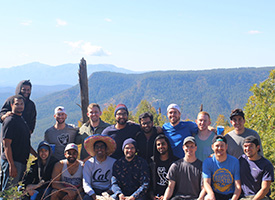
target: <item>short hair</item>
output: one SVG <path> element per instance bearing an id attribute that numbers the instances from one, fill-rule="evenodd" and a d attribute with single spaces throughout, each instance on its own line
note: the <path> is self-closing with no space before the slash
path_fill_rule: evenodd
<path id="1" fill-rule="evenodd" d="M 147 112 L 144 113 L 143 112 L 140 116 L 139 114 L 139 123 L 141 123 L 141 119 L 143 119 L 149 117 L 152 122 L 153 120 L 153 115 L 151 113 Z"/>
<path id="2" fill-rule="evenodd" d="M 90 108 L 91 110 L 93 107 L 97 107 L 99 110 L 100 112 L 101 110 L 99 104 L 95 103 L 92 103 L 88 105 L 87 110 Z"/>
<path id="3" fill-rule="evenodd" d="M 32 88 L 32 84 L 31 84 L 30 80 L 24 80 L 22 84 L 23 85 L 29 85 L 30 87 L 31 88 Z"/>
<path id="4" fill-rule="evenodd" d="M 209 113 L 205 111 L 202 111 L 198 113 L 197 118 L 200 114 L 205 115 L 207 115 L 209 119 L 211 119 L 210 116 L 210 114 Z"/>
<path id="5" fill-rule="evenodd" d="M 232 110 L 230 115 L 230 119 L 232 120 L 234 116 L 240 116 L 244 119 L 245 119 L 245 115 L 242 109 L 237 108 L 237 109 Z"/>
<path id="6" fill-rule="evenodd" d="M 96 144 L 101 143 L 103 143 L 105 147 L 106 150 L 107 148 L 107 147 L 106 143 L 100 140 L 99 140 L 95 142 L 93 146 L 95 150 L 95 148 Z"/>
<path id="7" fill-rule="evenodd" d="M 24 104 L 25 102 L 25 98 L 21 95 L 15 95 L 11 97 L 12 99 L 11 98 L 11 103 L 14 104 L 15 99 L 23 99 Z"/>

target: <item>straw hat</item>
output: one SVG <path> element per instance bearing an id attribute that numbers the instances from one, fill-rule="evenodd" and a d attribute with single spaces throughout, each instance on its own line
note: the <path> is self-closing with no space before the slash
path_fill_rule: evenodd
<path id="1" fill-rule="evenodd" d="M 106 152 L 108 157 L 109 156 L 116 150 L 116 144 L 115 140 L 108 136 L 105 136 L 97 134 L 98 135 L 92 135 L 86 138 L 84 142 L 84 146 L 89 155 L 94 156 L 95 156 L 94 145 L 95 142 L 100 141 L 104 142 L 107 146 Z"/>

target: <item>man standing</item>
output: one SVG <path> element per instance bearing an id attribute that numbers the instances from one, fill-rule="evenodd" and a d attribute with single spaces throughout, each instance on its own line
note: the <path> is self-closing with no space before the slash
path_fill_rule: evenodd
<path id="1" fill-rule="evenodd" d="M 259 136 L 257 132 L 251 129 L 246 128 L 244 127 L 245 121 L 245 117 L 244 112 L 240 109 L 236 109 L 231 112 L 230 119 L 232 121 L 230 121 L 234 128 L 234 130 L 226 134 L 225 137 L 227 139 L 228 145 L 228 151 L 227 149 L 228 154 L 238 158 L 243 154 L 243 151 L 242 146 L 244 138 L 248 137 L 249 136 L 255 136 L 258 140 L 260 142 L 260 146 L 261 150 L 260 153 L 261 155 L 263 151 L 262 150 L 261 141 Z"/>
<path id="2" fill-rule="evenodd" d="M 150 113 L 147 112 L 142 114 L 139 117 L 139 121 L 141 130 L 136 134 L 135 139 L 137 143 L 137 145 L 138 155 L 143 158 L 149 163 L 153 154 L 154 141 L 158 134 L 157 131 L 156 127 L 153 124 L 153 115 Z"/>
<path id="3" fill-rule="evenodd" d="M 197 147 L 196 142 L 194 137 L 189 136 L 184 139 L 183 145 L 183 149 L 185 153 L 185 157 L 179 160 L 172 164 L 168 172 L 167 178 L 169 179 L 169 183 L 164 196 L 164 200 L 167 200 L 171 198 L 174 193 L 172 200 L 198 199 L 204 199 L 199 197 L 201 192 L 202 184 L 201 180 L 202 170 L 202 162 L 196 158 L 195 151 L 196 153 Z M 203 191 L 202 194 L 203 196 Z"/>
<path id="4" fill-rule="evenodd" d="M 34 130 L 36 122 L 36 114 L 37 114 L 35 105 L 34 103 L 30 98 L 32 86 L 30 80 L 23 80 L 17 85 L 15 93 L 17 95 L 22 95 L 25 99 L 25 103 L 24 110 L 22 114 L 23 117 L 29 127 L 30 132 L 32 133 Z M 9 97 L 5 102 L 1 110 L 0 115 L 0 122 L 3 123 L 3 122 L 6 118 L 12 114 L 11 110 L 12 98 L 14 97 Z"/>
<path id="5" fill-rule="evenodd" d="M 79 130 L 79 132 L 75 139 L 75 143 L 78 144 L 82 144 L 82 145 L 80 156 L 81 161 L 82 160 L 86 160 L 89 156 L 84 147 L 84 140 L 89 136 L 96 134 L 101 134 L 104 129 L 109 126 L 111 125 L 107 123 L 103 121 L 102 121 L 100 117 L 102 113 L 99 105 L 95 103 L 92 103 L 88 106 L 87 111 L 87 116 L 89 117 L 89 121 L 83 124 Z"/>
<path id="6" fill-rule="evenodd" d="M 11 185 L 17 184 L 21 180 L 26 169 L 27 160 L 28 160 L 30 152 L 36 156 L 36 152 L 32 149 L 30 142 L 30 131 L 28 126 L 25 121 L 22 117 L 22 115 L 24 108 L 24 98 L 20 95 L 16 95 L 11 98 L 11 109 L 12 115 L 8 116 L 3 123 L 2 130 L 2 135 L 3 137 L 2 144 L 4 151 L 1 157 L 1 164 L 3 176 L 2 187 L 2 192 L 6 189 Z"/>
<path id="7" fill-rule="evenodd" d="M 258 199 L 269 200 L 271 182 L 275 181 L 274 180 L 274 169 L 272 163 L 268 160 L 259 154 L 260 149 L 260 145 L 258 139 L 253 136 L 249 136 L 244 139 L 243 148 L 245 153 L 239 158 L 240 166 L 241 181 L 242 193 L 243 200 L 248 199 L 246 200 Z"/>
<path id="8" fill-rule="evenodd" d="M 211 158 L 207 158 L 203 163 L 203 168 L 204 188 L 207 194 L 204 200 L 230 200 L 228 199 L 237 200 L 241 193 L 240 172 L 240 168 L 238 160 L 234 157 L 226 153 L 227 147 L 227 141 L 225 137 L 221 135 L 217 135 L 213 138 L 212 147 L 214 154 Z"/>
<path id="9" fill-rule="evenodd" d="M 104 192 L 109 192 L 110 194 L 111 186 L 112 169 L 115 159 L 110 157 L 109 156 L 115 151 L 116 147 L 116 143 L 112 138 L 108 136 L 97 135 L 93 135 L 85 139 L 85 148 L 92 157 L 86 161 L 84 166 L 83 173 L 83 189 L 86 194 L 83 200 L 96 200 L 96 195 L 100 195 Z"/>
<path id="10" fill-rule="evenodd" d="M 173 151 L 172 151 L 170 143 L 168 139 L 165 135 L 161 134 L 156 137 L 153 147 L 154 148 L 153 152 L 152 161 L 150 164 L 151 172 L 151 179 L 152 191 L 150 191 L 150 195 L 152 199 L 163 199 L 165 191 L 168 185 L 168 180 L 166 176 L 171 165 L 174 161 L 178 160 L 178 158 L 173 155 Z"/>
<path id="11" fill-rule="evenodd" d="M 78 146 L 73 143 L 69 143 L 66 147 L 64 151 L 64 154 L 66 159 L 60 161 L 55 164 L 52 175 L 52 179 L 53 181 L 52 186 L 54 190 L 52 191 L 51 200 L 55 200 L 74 199 L 78 200 L 82 199 L 83 192 L 82 183 L 82 179 L 83 177 L 82 172 L 83 168 L 82 163 L 81 161 L 77 160 L 78 154 Z"/>
<path id="12" fill-rule="evenodd" d="M 102 135 L 105 135 L 110 136 L 116 141 L 117 147 L 116 151 L 110 156 L 114 158 L 118 159 L 124 156 L 122 149 L 122 145 L 124 141 L 128 138 L 135 138 L 135 136 L 140 129 L 140 127 L 138 124 L 127 122 L 128 120 L 128 111 L 127 107 L 123 104 L 118 104 L 116 108 L 114 113 L 116 121 L 116 124 L 108 127 L 102 132 Z"/>
<path id="13" fill-rule="evenodd" d="M 199 134 L 195 135 L 195 138 L 197 145 L 196 157 L 203 162 L 204 160 L 210 156 L 213 152 L 212 148 L 211 147 L 213 137 L 214 139 L 215 133 L 209 130 L 208 127 L 209 125 L 210 127 L 211 122 L 209 113 L 203 111 L 199 113 L 196 120 L 196 123 L 198 127 L 198 133 Z"/>
<path id="14" fill-rule="evenodd" d="M 113 198 L 121 200 L 146 200 L 145 194 L 146 194 L 150 180 L 149 175 L 149 171 L 148 166 L 146 162 L 142 157 L 136 156 L 136 142 L 133 138 L 129 138 L 124 141 L 122 148 L 125 156 L 115 162 L 113 166 L 112 186 L 112 190 L 114 193 L 112 196 Z"/>
<path id="15" fill-rule="evenodd" d="M 44 140 L 48 142 L 50 145 L 54 145 L 54 151 L 53 156 L 59 160 L 65 159 L 64 154 L 64 150 L 67 144 L 75 142 L 75 138 L 78 132 L 78 129 L 72 126 L 65 123 L 67 116 L 65 108 L 61 106 L 57 106 L 59 107 L 56 107 L 54 113 L 54 117 L 56 121 L 55 125 L 48 129 L 46 131 L 44 135 Z"/>
<path id="16" fill-rule="evenodd" d="M 169 123 L 165 123 L 163 126 L 163 131 L 168 138 L 171 144 L 173 151 L 174 155 L 180 158 L 184 158 L 184 152 L 182 148 L 183 140 L 187 137 L 197 133 L 198 132 L 198 128 L 196 124 L 196 123 L 189 121 L 180 121 L 181 111 L 178 105 L 176 104 L 170 104 L 167 108 L 167 114 L 169 121 Z"/>

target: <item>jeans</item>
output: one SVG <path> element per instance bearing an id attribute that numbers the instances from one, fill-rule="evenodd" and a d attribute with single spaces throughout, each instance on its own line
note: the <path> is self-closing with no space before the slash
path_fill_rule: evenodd
<path id="1" fill-rule="evenodd" d="M 3 178 L 2 179 L 2 191 L 3 191 L 18 184 L 19 181 L 21 181 L 23 176 L 26 169 L 26 164 L 23 164 L 19 162 L 14 161 L 14 164 L 17 170 L 17 176 L 13 178 L 9 176 L 9 164 L 7 160 L 5 160 L 1 159 L 1 165 Z"/>

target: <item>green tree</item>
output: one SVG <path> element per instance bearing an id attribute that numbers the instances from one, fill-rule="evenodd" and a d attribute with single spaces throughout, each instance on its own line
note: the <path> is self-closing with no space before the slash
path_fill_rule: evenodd
<path id="1" fill-rule="evenodd" d="M 267 159 L 271 161 L 274 166 L 275 164 L 275 106 L 275 70 L 272 70 L 268 78 L 263 82 L 259 84 L 254 84 L 250 90 L 254 95 L 250 96 L 246 105 L 244 108 L 246 116 L 246 127 L 256 130 L 259 134 L 261 138 L 263 149 L 264 155 Z M 273 182 L 272 189 L 272 200 L 275 196 L 275 185 Z"/>
<path id="2" fill-rule="evenodd" d="M 116 122 L 114 114 L 115 109 L 117 105 L 113 104 L 111 104 L 107 107 L 103 109 L 105 110 L 102 111 L 101 119 L 106 122 L 110 124 L 115 124 Z M 132 121 L 134 121 L 134 117 L 132 113 L 132 112 L 129 111 L 128 119 Z"/>
<path id="3" fill-rule="evenodd" d="M 105 110 L 102 111 L 101 119 L 106 122 L 110 124 L 115 124 L 115 118 L 114 113 L 116 106 L 115 104 L 111 104 L 107 107 L 103 109 Z"/>
<path id="4" fill-rule="evenodd" d="M 216 124 L 218 127 L 218 125 L 226 127 L 228 126 L 229 128 L 230 125 L 228 121 L 226 119 L 224 115 L 219 115 L 217 118 Z"/>
<path id="5" fill-rule="evenodd" d="M 157 126 L 162 126 L 165 122 L 165 118 L 166 120 L 165 116 L 160 113 L 158 114 L 156 110 L 152 105 L 151 103 L 150 103 L 146 100 L 142 100 L 139 105 L 138 105 L 136 114 L 135 114 L 134 118 L 136 122 L 139 122 L 139 115 L 146 112 L 150 112 L 154 117 L 154 125 Z"/>

